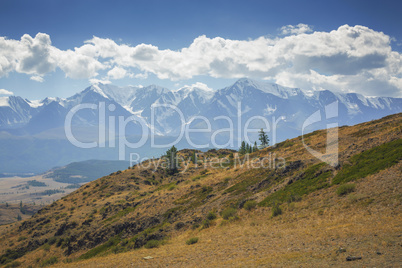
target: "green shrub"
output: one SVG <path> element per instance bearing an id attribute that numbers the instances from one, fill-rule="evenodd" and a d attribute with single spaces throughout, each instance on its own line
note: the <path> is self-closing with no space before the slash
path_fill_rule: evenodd
<path id="1" fill-rule="evenodd" d="M 224 210 L 221 215 L 222 215 L 222 216 L 225 220 L 229 220 L 228 219 L 235 216 L 237 211 L 235 210 L 237 209 L 232 208 L 228 208 Z"/>
<path id="2" fill-rule="evenodd" d="M 213 220 L 217 218 L 216 214 L 212 211 L 210 211 L 207 215 L 207 219 L 209 220 Z"/>
<path id="3" fill-rule="evenodd" d="M 43 244 L 43 248 L 45 251 L 49 251 L 50 249 L 50 245 L 49 244 L 45 244 L 44 246 Z"/>
<path id="4" fill-rule="evenodd" d="M 187 245 L 191 245 L 197 243 L 199 239 L 197 238 L 199 237 L 195 237 L 191 238 L 188 240 L 186 242 Z"/>
<path id="5" fill-rule="evenodd" d="M 85 253 L 81 255 L 78 259 L 82 260 L 85 259 L 89 259 L 109 250 L 110 249 L 114 246 L 118 244 L 121 240 L 120 236 L 118 235 L 116 236 L 111 238 L 105 243 L 95 247 L 91 249 Z M 65 242 L 67 241 L 63 241 L 63 244 L 67 243 Z"/>
<path id="6" fill-rule="evenodd" d="M 202 229 L 205 229 L 210 227 L 211 225 L 211 221 L 209 219 L 205 219 L 202 223 Z"/>
<path id="7" fill-rule="evenodd" d="M 344 184 L 340 186 L 339 186 L 336 191 L 337 195 L 340 196 L 346 195 L 350 193 L 355 191 L 356 185 L 354 184 Z"/>
<path id="8" fill-rule="evenodd" d="M 243 208 L 249 211 L 250 211 L 256 207 L 257 206 L 257 202 L 254 200 L 249 200 L 245 202 L 243 206 Z"/>
<path id="9" fill-rule="evenodd" d="M 49 239 L 47 243 L 50 245 L 54 245 L 52 244 L 56 243 L 57 239 L 56 237 L 53 237 L 49 238 Z"/>
<path id="10" fill-rule="evenodd" d="M 11 268 L 18 267 L 22 264 L 18 261 L 14 261 L 10 263 L 3 267 L 7 268 Z"/>
<path id="11" fill-rule="evenodd" d="M 228 184 L 229 182 L 232 178 L 230 177 L 225 177 L 223 181 L 225 184 Z"/>
<path id="12" fill-rule="evenodd" d="M 18 238 L 18 242 L 22 241 L 27 239 L 27 237 L 23 236 L 22 236 Z"/>
<path id="13" fill-rule="evenodd" d="M 300 178 L 292 183 L 287 185 L 283 188 L 267 196 L 264 200 L 259 203 L 260 206 L 270 206 L 274 203 L 279 203 L 288 202 L 295 198 L 301 197 L 315 191 L 325 188 L 329 187 L 329 182 L 328 178 L 330 178 L 333 172 L 325 169 L 325 163 L 320 163 L 309 167 L 300 173 L 299 174 Z"/>
<path id="14" fill-rule="evenodd" d="M 48 259 L 42 262 L 41 266 L 43 267 L 46 266 L 52 265 L 57 263 L 58 262 L 58 258 L 54 256 L 52 257 L 51 257 Z"/>
<path id="15" fill-rule="evenodd" d="M 297 194 L 290 194 L 292 195 L 288 196 L 287 201 L 286 199 L 287 203 L 297 202 L 301 201 L 301 197 Z"/>
<path id="16" fill-rule="evenodd" d="M 350 164 L 345 164 L 333 179 L 331 184 L 339 184 L 363 178 L 371 174 L 374 174 L 380 171 L 390 167 L 398 163 L 402 157 L 402 139 L 399 139 L 386 143 L 363 152 L 355 155 L 350 158 Z"/>
<path id="17" fill-rule="evenodd" d="M 168 187 L 168 190 L 171 191 L 175 189 L 177 187 L 174 185 L 172 185 Z"/>
<path id="18" fill-rule="evenodd" d="M 190 180 L 194 181 L 198 180 L 202 178 L 202 176 L 198 175 L 191 178 L 193 179 Z"/>
<path id="19" fill-rule="evenodd" d="M 272 208 L 272 217 L 274 217 L 282 214 L 282 211 L 279 205 L 275 204 Z"/>
<path id="20" fill-rule="evenodd" d="M 144 247 L 148 249 L 159 247 L 160 243 L 160 241 L 156 240 L 149 240 L 145 245 Z"/>

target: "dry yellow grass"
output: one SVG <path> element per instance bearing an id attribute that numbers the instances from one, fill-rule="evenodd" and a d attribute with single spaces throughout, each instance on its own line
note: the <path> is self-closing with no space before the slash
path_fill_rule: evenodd
<path id="1" fill-rule="evenodd" d="M 251 212 L 242 210 L 237 221 L 221 226 L 219 219 L 214 226 L 203 230 L 189 230 L 172 237 L 167 244 L 155 249 L 140 249 L 125 253 L 111 255 L 69 264 L 59 264 L 54 267 L 217 267 L 227 266 L 234 267 L 338 267 L 397 267 L 402 263 L 401 238 L 402 234 L 401 193 L 402 163 L 392 168 L 371 176 L 357 183 L 357 193 L 344 197 L 337 197 L 334 187 L 310 195 L 302 201 L 283 206 L 284 214 L 273 219 L 269 208 L 258 208 Z M 199 242 L 193 245 L 186 245 L 185 241 L 192 237 L 199 237 Z M 361 256 L 362 260 L 346 262 L 346 256 Z M 367 197 L 373 198 L 372 204 L 367 204 Z M 144 260 L 145 256 L 152 256 L 154 259 Z M 347 252 L 336 252 L 343 247 Z"/>
<path id="2" fill-rule="evenodd" d="M 204 169 L 194 169 L 191 165 L 187 172 L 167 177 L 162 168 L 153 174 L 150 170 L 138 168 L 130 169 L 94 181 L 49 206 L 30 219 L 7 229 L 0 227 L 0 237 L 4 242 L 0 254 L 4 254 L 7 249 L 21 249 L 27 245 L 33 245 L 24 256 L 17 260 L 25 266 L 38 266 L 45 260 L 57 255 L 59 263 L 55 266 L 88 267 L 138 267 L 191 266 L 198 267 L 227 266 L 254 267 L 263 266 L 284 267 L 291 266 L 316 267 L 356 265 L 361 266 L 395 266 L 401 262 L 401 177 L 401 163 L 355 182 L 357 191 L 341 198 L 335 194 L 337 186 L 323 189 L 302 197 L 302 201 L 282 204 L 283 215 L 271 218 L 271 207 L 260 207 L 250 212 L 243 209 L 238 210 L 239 220 L 224 223 L 220 217 L 207 229 L 191 229 L 192 225 L 204 219 L 210 210 L 219 212 L 229 206 L 251 198 L 259 202 L 287 185 L 289 180 L 303 173 L 309 167 L 320 162 L 306 151 L 299 137 L 284 143 L 253 153 L 252 157 L 265 157 L 271 153 L 284 158 L 287 162 L 300 161 L 301 165 L 285 174 L 280 171 L 231 167 L 218 169 L 208 168 L 206 176 L 198 177 Z M 352 127 L 339 128 L 340 164 L 347 163 L 351 156 L 402 137 L 402 113 L 380 120 Z M 166 244 L 154 249 L 145 249 L 141 243 L 136 250 L 118 254 L 111 253 L 111 247 L 95 257 L 84 261 L 76 261 L 89 250 L 103 244 L 117 235 L 126 240 L 143 233 L 147 229 L 159 239 L 163 237 Z M 314 149 L 323 149 L 326 139 L 326 131 L 318 131 L 308 136 L 306 140 Z M 70 240 L 64 247 L 52 245 L 46 246 L 47 240 L 53 238 Z M 251 183 L 239 191 L 226 191 L 242 182 Z M 192 237 L 199 237 L 199 243 L 187 246 L 185 241 Z M 350 263 L 345 260 L 350 255 L 364 258 Z M 323 167 L 335 176 L 339 169 L 329 167 Z M 176 230 L 176 223 L 184 223 L 184 228 Z M 347 252 L 337 253 L 338 248 L 345 248 Z M 153 259 L 143 260 L 149 254 Z M 190 150 L 180 153 L 190 155 Z M 75 262 L 62 264 L 71 260 Z M 20 240 L 21 236 L 28 239 Z"/>

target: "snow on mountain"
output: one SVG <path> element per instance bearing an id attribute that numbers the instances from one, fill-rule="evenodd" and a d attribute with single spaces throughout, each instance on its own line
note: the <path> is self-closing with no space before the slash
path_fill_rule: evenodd
<path id="1" fill-rule="evenodd" d="M 136 97 L 136 93 L 140 87 L 131 86 L 123 87 L 118 87 L 113 85 L 97 83 L 97 84 L 92 85 L 93 90 L 98 93 L 102 96 L 106 98 L 112 99 L 116 102 L 123 106 L 129 106 Z"/>
<path id="2" fill-rule="evenodd" d="M 33 101 L 28 101 L 28 104 L 33 108 L 37 108 L 43 105 L 43 103 L 44 105 L 43 100 L 31 100 Z"/>
<path id="3" fill-rule="evenodd" d="M 111 103 L 116 108 L 112 111 L 107 110 L 107 115 L 128 117 L 134 114 L 144 120 L 149 128 L 156 133 L 166 135 L 174 135 L 179 132 L 184 123 L 188 125 L 195 116 L 203 116 L 211 120 L 219 116 L 227 116 L 235 121 L 239 113 L 238 108 L 240 104 L 243 123 L 253 116 L 263 116 L 270 120 L 281 117 L 286 118 L 286 124 L 282 121 L 283 138 L 300 135 L 300 129 L 303 122 L 308 116 L 318 110 L 325 111 L 324 107 L 337 100 L 339 104 L 339 124 L 354 124 L 398 112 L 402 112 L 402 99 L 398 98 L 376 97 L 366 97 L 362 95 L 353 93 L 335 93 L 328 90 L 316 91 L 312 93 L 296 88 L 285 87 L 267 82 L 248 79 L 240 79 L 230 86 L 217 90 L 213 90 L 201 83 L 183 87 L 176 90 L 171 90 L 155 85 L 144 87 L 119 87 L 107 84 L 97 83 L 66 99 L 52 98 L 47 98 L 41 101 L 28 101 L 18 97 L 12 96 L 0 98 L 0 129 L 6 129 L 20 127 L 26 125 L 32 120 L 31 127 L 41 120 L 34 119 L 35 115 L 42 120 L 46 120 L 46 114 L 53 114 L 51 121 L 53 126 L 60 126 L 64 116 L 75 105 L 86 103 L 98 104 L 104 102 L 108 108 Z M 89 125 L 96 126 L 99 122 L 99 117 L 96 110 L 88 109 L 78 112 L 74 122 L 80 125 Z M 212 122 L 212 131 L 227 127 L 222 119 L 220 122 Z M 153 112 L 155 126 L 150 125 Z M 46 123 L 37 129 L 46 130 Z"/>
<path id="4" fill-rule="evenodd" d="M 33 115 L 34 115 L 38 112 L 30 106 L 27 100 L 17 96 L 10 96 L 6 97 L 0 97 L 0 128 L 15 128 L 25 124 L 29 122 Z"/>
<path id="5" fill-rule="evenodd" d="M 183 100 L 189 97 L 190 98 L 191 98 L 193 102 L 195 98 L 197 98 L 203 103 L 205 103 L 211 99 L 214 95 L 214 90 L 210 88 L 206 85 L 202 83 L 196 83 L 196 84 L 189 86 L 185 86 L 179 89 L 174 91 L 174 92 L 180 96 L 181 100 Z"/>
<path id="6" fill-rule="evenodd" d="M 241 93 L 244 89 L 250 88 L 257 89 L 270 94 L 274 95 L 278 97 L 287 99 L 287 98 L 298 95 L 304 95 L 304 94 L 300 89 L 296 88 L 291 88 L 285 87 L 275 84 L 264 81 L 257 81 L 246 78 L 244 78 L 239 80 L 231 87 L 237 87 Z"/>

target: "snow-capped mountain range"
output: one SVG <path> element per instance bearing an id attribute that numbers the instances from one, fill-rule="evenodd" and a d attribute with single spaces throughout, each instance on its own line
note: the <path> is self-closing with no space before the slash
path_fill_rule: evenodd
<path id="1" fill-rule="evenodd" d="M 204 129 L 196 133 L 192 132 L 182 136 L 176 145 L 178 148 L 191 147 L 195 144 L 207 147 L 222 147 L 237 148 L 240 141 L 245 139 L 244 128 L 259 130 L 262 126 L 267 129 L 260 118 L 265 118 L 269 126 L 267 133 L 271 141 L 270 144 L 301 135 L 303 123 L 311 115 L 320 110 L 323 120 L 305 129 L 304 133 L 324 128 L 330 123 L 336 122 L 339 126 L 350 125 L 379 118 L 391 114 L 402 112 L 402 99 L 386 97 L 366 97 L 355 93 L 343 94 L 328 91 L 306 92 L 301 89 L 285 87 L 275 84 L 247 79 L 241 79 L 229 86 L 218 90 L 211 90 L 201 83 L 176 90 L 171 90 L 154 85 L 145 87 L 120 87 L 102 84 L 95 84 L 68 98 L 49 98 L 39 101 L 32 101 L 16 96 L 0 97 L 0 173 L 43 172 L 55 166 L 61 166 L 72 162 L 93 159 L 121 160 L 119 144 L 122 136 L 134 143 L 146 134 L 155 133 L 155 144 L 168 144 L 180 136 L 184 127 L 191 129 Z M 71 119 L 71 131 L 76 139 L 82 142 L 98 142 L 99 146 L 92 149 L 84 149 L 76 146 L 66 138 L 65 129 L 66 117 L 73 108 L 80 104 L 85 104 L 87 108 L 79 110 Z M 167 148 L 155 148 L 148 139 L 146 144 L 139 148 L 125 151 L 125 160 L 129 160 L 129 152 L 135 152 L 144 157 L 160 156 Z M 324 107 L 338 100 L 338 113 L 336 118 L 326 120 Z M 247 134 L 251 142 L 258 141 L 257 132 Z M 134 120 L 124 126 L 123 131 L 119 129 L 122 121 L 130 118 Z M 101 143 L 102 134 L 105 140 Z"/>
<path id="2" fill-rule="evenodd" d="M 20 129 L 20 134 L 35 134 L 53 129 L 64 125 L 65 117 L 69 110 L 79 104 L 89 103 L 96 104 L 104 101 L 107 107 L 112 103 L 115 108 L 114 112 L 106 109 L 107 116 L 122 116 L 126 118 L 132 115 L 138 116 L 150 126 L 153 112 L 154 116 L 154 124 L 150 130 L 160 135 L 176 135 L 184 121 L 188 124 L 194 116 L 203 116 L 210 120 L 213 128 L 217 129 L 223 127 L 223 123 L 212 119 L 222 115 L 234 119 L 239 115 L 239 104 L 243 124 L 251 116 L 262 116 L 268 119 L 284 117 L 283 129 L 294 130 L 282 138 L 288 138 L 302 133 L 296 133 L 305 119 L 315 111 L 319 109 L 323 110 L 325 106 L 337 100 L 339 104 L 339 124 L 354 124 L 402 111 L 402 99 L 387 97 L 367 97 L 353 93 L 344 94 L 336 93 L 327 90 L 308 93 L 300 89 L 285 87 L 275 84 L 247 79 L 241 79 L 232 85 L 216 91 L 205 87 L 187 86 L 174 91 L 161 87 L 153 85 L 145 87 L 120 87 L 97 83 L 67 99 L 53 98 L 47 98 L 41 101 L 32 101 L 14 96 L 0 97 L 0 130 Z M 74 117 L 73 125 L 95 126 L 99 123 L 97 110 L 82 111 Z M 236 126 L 238 120 L 233 120 Z"/>

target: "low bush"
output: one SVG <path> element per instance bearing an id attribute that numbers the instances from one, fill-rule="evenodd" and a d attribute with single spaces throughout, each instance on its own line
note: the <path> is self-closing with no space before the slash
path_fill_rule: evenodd
<path id="1" fill-rule="evenodd" d="M 216 214 L 212 211 L 210 211 L 207 215 L 207 219 L 209 220 L 213 220 L 217 218 Z"/>
<path id="2" fill-rule="evenodd" d="M 237 209 L 232 208 L 228 208 L 224 210 L 221 215 L 222 215 L 223 219 L 228 220 L 230 218 L 235 216 L 237 211 L 235 210 Z"/>
<path id="3" fill-rule="evenodd" d="M 336 191 L 337 195 L 340 196 L 346 195 L 350 193 L 355 191 L 356 185 L 354 184 L 344 184 L 340 186 L 339 186 Z"/>
<path id="4" fill-rule="evenodd" d="M 223 181 L 225 184 L 229 183 L 229 181 L 233 178 L 231 177 L 225 177 L 223 180 Z"/>
<path id="5" fill-rule="evenodd" d="M 21 263 L 18 261 L 14 261 L 10 263 L 3 267 L 8 268 L 12 268 L 21 266 Z"/>
<path id="6" fill-rule="evenodd" d="M 159 247 L 160 243 L 160 241 L 156 240 L 150 240 L 143 246 L 148 249 Z"/>
<path id="7" fill-rule="evenodd" d="M 42 267 L 47 266 L 49 266 L 57 263 L 58 262 L 58 258 L 54 256 L 52 257 L 51 257 L 48 259 L 42 262 L 41 265 Z"/>
<path id="8" fill-rule="evenodd" d="M 272 217 L 275 217 L 282 214 L 282 211 L 279 205 L 275 204 L 272 208 Z"/>
<path id="9" fill-rule="evenodd" d="M 243 206 L 243 208 L 249 211 L 253 210 L 257 205 L 257 202 L 254 200 L 249 200 L 245 202 Z"/>
<path id="10" fill-rule="evenodd" d="M 203 175 L 207 174 L 208 170 L 206 169 L 203 170 L 199 173 L 202 175 Z"/>
<path id="11" fill-rule="evenodd" d="M 202 176 L 198 175 L 191 178 L 193 179 L 190 180 L 194 181 L 198 180 L 202 178 Z"/>
<path id="12" fill-rule="evenodd" d="M 22 241 L 27 239 L 27 237 L 23 236 L 22 236 L 18 238 L 18 242 Z"/>
<path id="13" fill-rule="evenodd" d="M 210 227 L 211 225 L 211 221 L 209 219 L 205 219 L 202 223 L 202 229 L 205 229 Z"/>
<path id="14" fill-rule="evenodd" d="M 197 243 L 199 239 L 197 238 L 199 237 L 195 237 L 191 238 L 188 240 L 186 242 L 187 245 L 191 245 Z"/>
<path id="15" fill-rule="evenodd" d="M 175 189 L 177 187 L 174 185 L 172 185 L 168 187 L 168 190 L 171 191 Z"/>
<path id="16" fill-rule="evenodd" d="M 301 197 L 299 195 L 295 194 L 290 194 L 292 195 L 288 196 L 287 201 L 286 199 L 287 203 L 297 202 L 301 201 Z"/>
<path id="17" fill-rule="evenodd" d="M 45 251 L 49 251 L 51 246 L 49 244 L 45 244 L 44 243 L 43 248 Z"/>

